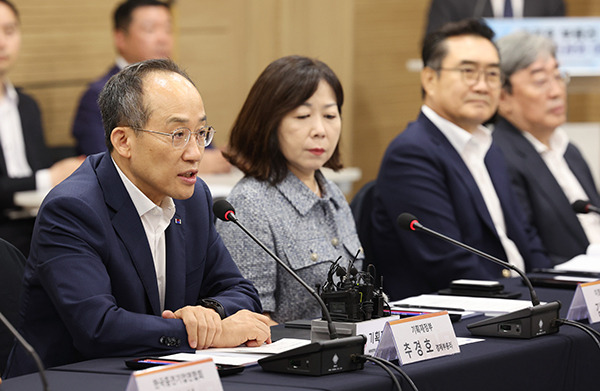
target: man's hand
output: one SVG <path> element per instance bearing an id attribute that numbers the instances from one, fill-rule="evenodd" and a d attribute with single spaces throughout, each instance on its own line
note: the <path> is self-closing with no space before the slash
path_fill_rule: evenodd
<path id="1" fill-rule="evenodd" d="M 186 306 L 174 312 L 166 310 L 162 313 L 162 317 L 166 319 L 182 319 L 186 328 L 188 338 L 188 342 L 191 347 L 195 349 L 205 349 L 214 345 L 215 341 L 220 340 L 224 329 L 224 323 L 217 312 L 212 309 L 206 308 L 199 306 Z"/>
<path id="2" fill-rule="evenodd" d="M 74 172 L 81 164 L 85 160 L 85 156 L 78 156 L 74 157 L 66 158 L 55 163 L 49 168 L 51 182 L 53 187 L 62 181 Z"/>
<path id="3" fill-rule="evenodd" d="M 260 346 L 264 343 L 271 343 L 269 323 L 269 318 L 263 315 L 246 310 L 241 310 L 236 313 L 222 320 L 223 328 L 223 332 L 217 337 L 215 337 L 212 347 L 234 347 L 246 343 L 247 346 L 255 347 Z"/>

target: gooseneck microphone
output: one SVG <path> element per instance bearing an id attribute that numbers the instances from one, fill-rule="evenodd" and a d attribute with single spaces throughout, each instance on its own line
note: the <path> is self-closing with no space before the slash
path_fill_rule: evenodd
<path id="1" fill-rule="evenodd" d="M 39 374 L 42 382 L 43 390 L 47 391 L 49 390 L 44 368 L 41 360 L 39 356 L 35 350 L 21 335 L 8 320 L 0 311 L 0 320 L 6 327 L 16 339 L 21 346 L 32 356 L 38 369 Z"/>
<path id="2" fill-rule="evenodd" d="M 573 210 L 577 213 L 586 214 L 590 212 L 599 213 L 600 215 L 600 208 L 596 206 L 595 206 L 588 201 L 580 200 L 576 200 L 572 205 Z"/>
<path id="3" fill-rule="evenodd" d="M 465 249 L 482 257 L 502 266 L 513 270 L 518 273 L 525 283 L 529 290 L 532 303 L 535 306 L 541 304 L 534 289 L 530 281 L 522 271 L 513 265 L 467 245 L 461 242 L 455 240 L 447 236 L 432 230 L 420 224 L 414 215 L 407 213 L 403 213 L 397 218 L 397 223 L 404 228 L 412 231 L 421 230 L 431 235 L 442 239 L 455 245 Z"/>
<path id="4" fill-rule="evenodd" d="M 560 301 L 541 304 L 531 283 L 523 271 L 511 264 L 426 227 L 421 224 L 413 214 L 403 213 L 397 217 L 397 225 L 410 231 L 422 231 L 462 248 L 497 264 L 515 271 L 521 278 L 529 290 L 533 307 L 517 311 L 472 324 L 467 326 L 473 335 L 496 336 L 518 338 L 530 338 L 541 335 L 554 333 L 558 331 L 558 326 L 556 321 L 559 317 Z"/>
<path id="5" fill-rule="evenodd" d="M 268 248 L 245 227 L 238 220 L 235 215 L 235 211 L 233 207 L 228 201 L 222 199 L 215 202 L 213 206 L 213 211 L 216 217 L 223 221 L 227 222 L 229 221 L 233 222 L 239 227 L 270 256 L 282 267 L 298 281 L 318 302 L 327 321 L 330 339 L 337 339 L 337 333 L 329 312 L 324 302 L 314 289 L 312 288 L 305 282 L 287 265 Z"/>

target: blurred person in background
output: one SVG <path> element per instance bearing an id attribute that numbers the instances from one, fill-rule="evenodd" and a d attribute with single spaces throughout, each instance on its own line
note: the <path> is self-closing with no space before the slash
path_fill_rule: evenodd
<path id="1" fill-rule="evenodd" d="M 73 124 L 72 133 L 76 141 L 76 152 L 86 155 L 102 152 L 107 150 L 100 112 L 97 102 L 100 92 L 108 80 L 127 65 L 150 59 L 160 59 L 171 58 L 173 51 L 174 43 L 170 3 L 156 0 L 128 0 L 119 4 L 115 10 L 113 17 L 113 32 L 114 44 L 118 54 L 114 64 L 107 73 L 92 83 L 82 96 L 80 100 Z M 223 157 L 220 150 L 211 147 L 206 150 L 204 158 L 200 167 L 200 173 L 224 173 L 230 171 L 230 165 Z"/>
<path id="2" fill-rule="evenodd" d="M 34 99 L 12 84 L 7 75 L 14 65 L 19 54 L 21 41 L 21 28 L 18 10 L 10 1 L 0 0 L 0 170 L 0 203 L 2 211 L 0 218 L 0 237 L 12 243 L 26 256 L 28 255 L 31 236 L 35 219 L 22 212 L 14 203 L 15 192 L 37 190 L 44 193 L 72 173 L 83 160 L 83 156 L 64 159 L 53 164 L 51 151 L 45 143 L 40 110 Z"/>

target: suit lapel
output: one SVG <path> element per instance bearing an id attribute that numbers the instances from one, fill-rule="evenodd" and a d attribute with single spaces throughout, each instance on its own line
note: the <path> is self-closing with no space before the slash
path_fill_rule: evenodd
<path id="1" fill-rule="evenodd" d="M 445 156 L 450 168 L 455 172 L 457 176 L 468 190 L 468 193 L 472 199 L 472 203 L 483 221 L 493 232 L 497 232 L 480 190 L 471 173 L 462 158 L 449 141 L 437 127 L 422 114 L 427 123 L 426 127 L 434 139 L 434 142 L 440 147 L 440 156 Z"/>
<path id="2" fill-rule="evenodd" d="M 112 219 L 113 226 L 130 256 L 132 262 L 145 289 L 151 307 L 154 314 L 160 316 L 160 306 L 155 268 L 152 256 L 143 226 L 138 214 L 109 156 L 106 152 L 97 168 L 97 175 L 104 194 L 106 203 L 110 210 L 114 212 Z"/>
<path id="3" fill-rule="evenodd" d="M 564 224 L 572 225 L 574 223 L 572 210 L 563 207 L 570 204 L 562 189 L 548 168 L 543 159 L 527 139 L 521 135 L 519 131 L 506 121 L 505 125 L 509 128 L 506 135 L 513 140 L 509 143 L 514 147 L 516 155 L 522 159 L 521 166 L 529 172 L 529 178 L 535 178 L 532 185 L 538 187 L 538 192 L 544 196 L 552 206 L 556 214 Z"/>
<path id="4" fill-rule="evenodd" d="M 600 200 L 597 196 L 597 191 L 590 172 L 588 176 L 589 169 L 587 165 L 580 155 L 576 151 L 576 150 L 571 144 L 567 149 L 567 150 L 564 156 L 569 167 L 583 188 L 591 203 L 595 205 L 600 205 Z"/>

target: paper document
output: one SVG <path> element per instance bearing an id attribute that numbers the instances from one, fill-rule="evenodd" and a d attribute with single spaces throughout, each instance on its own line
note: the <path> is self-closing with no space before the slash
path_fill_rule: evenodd
<path id="1" fill-rule="evenodd" d="M 570 271 L 587 272 L 600 273 L 600 245 L 589 245 L 585 254 L 579 255 L 566 262 L 554 266 L 554 269 L 564 271 Z"/>
<path id="2" fill-rule="evenodd" d="M 390 305 L 395 306 L 402 305 L 427 307 L 432 308 L 449 309 L 478 312 L 488 315 L 500 315 L 533 306 L 530 300 L 525 300 L 505 299 L 446 295 L 422 295 L 411 297 L 390 303 Z"/>
<path id="3" fill-rule="evenodd" d="M 252 347 L 242 346 L 231 348 L 213 348 L 202 350 L 197 350 L 196 353 L 179 353 L 161 357 L 167 359 L 186 361 L 196 361 L 211 357 L 216 364 L 237 365 L 251 365 L 256 364 L 259 359 L 275 354 L 287 351 L 310 343 L 310 340 L 288 338 L 284 338 L 271 344 L 267 344 L 257 347 Z"/>

